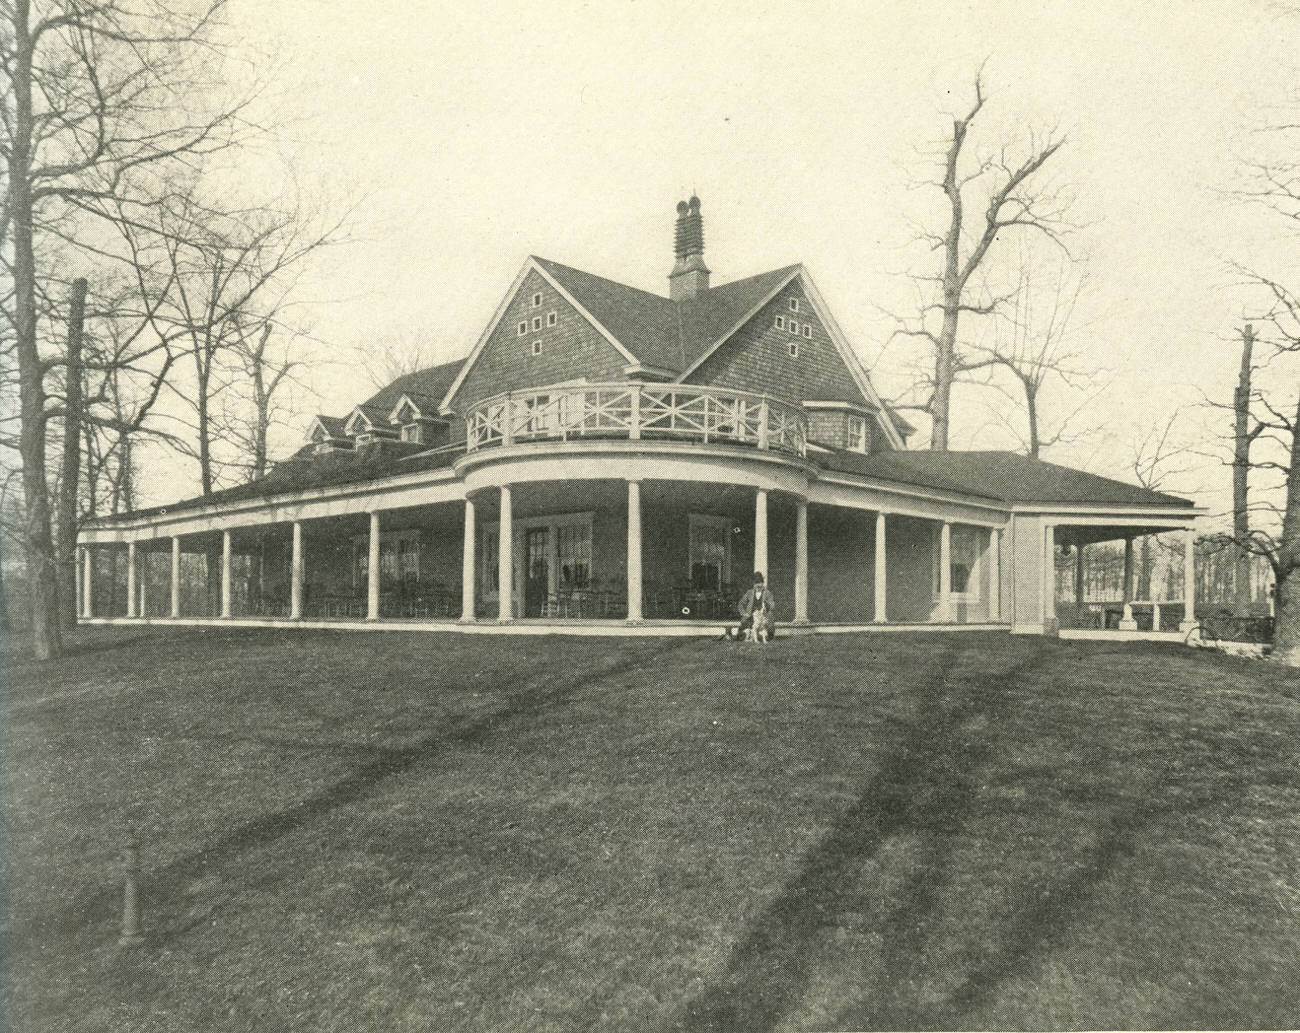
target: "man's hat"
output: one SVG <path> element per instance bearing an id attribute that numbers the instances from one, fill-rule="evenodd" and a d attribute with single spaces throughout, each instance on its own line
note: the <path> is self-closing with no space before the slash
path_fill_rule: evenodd
<path id="1" fill-rule="evenodd" d="M 764 576 L 762 572 L 755 571 L 753 577 L 753 581 L 756 583 L 760 583 L 764 581 Z"/>

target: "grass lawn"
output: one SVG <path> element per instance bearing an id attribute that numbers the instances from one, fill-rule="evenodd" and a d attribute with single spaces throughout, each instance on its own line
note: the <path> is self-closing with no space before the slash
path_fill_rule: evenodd
<path id="1" fill-rule="evenodd" d="M 686 640 L 585 640 L 409 634 L 95 629 L 68 657 L 41 667 L 9 656 L 4 694 L 5 998 L 0 1027 L 18 1030 L 256 1031 L 1006 1029 L 1295 1027 L 1300 1020 L 1300 688 L 1294 672 L 1178 647 L 1067 642 L 977 634 L 783 638 L 765 649 Z M 121 893 L 117 855 L 129 826 L 140 831 L 146 947 L 115 948 Z"/>

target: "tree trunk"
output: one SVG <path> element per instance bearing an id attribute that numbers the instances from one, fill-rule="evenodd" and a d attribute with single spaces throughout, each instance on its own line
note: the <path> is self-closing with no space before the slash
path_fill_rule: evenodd
<path id="1" fill-rule="evenodd" d="M 1252 375 L 1253 326 L 1247 324 L 1243 330 L 1239 380 L 1234 396 L 1233 525 L 1234 581 L 1234 606 L 1237 616 L 1245 616 L 1249 612 L 1251 600 L 1250 586 L 1251 554 L 1246 547 L 1250 531 L 1248 504 L 1248 478 L 1252 437 L 1249 427 Z"/>
<path id="2" fill-rule="evenodd" d="M 64 632 L 75 628 L 77 620 L 77 564 L 76 546 L 79 521 L 78 502 L 83 406 L 82 342 L 87 281 L 82 277 L 73 281 L 68 327 L 63 455 L 61 461 L 61 476 L 57 506 L 57 553 L 59 568 L 58 583 L 60 623 Z"/>
<path id="3" fill-rule="evenodd" d="M 1287 482 L 1287 496 L 1280 544 L 1278 549 L 1275 569 L 1277 594 L 1273 658 L 1292 667 L 1300 667 L 1300 399 L 1298 399 L 1292 434 L 1290 464 Z"/>
<path id="4" fill-rule="evenodd" d="M 19 447 L 25 508 L 24 549 L 29 598 L 32 652 L 39 661 L 55 657 L 63 651 L 58 623 L 58 590 L 46 469 L 46 433 L 44 369 L 37 347 L 34 217 L 31 183 L 33 120 L 32 95 L 32 43 L 28 23 L 28 5 L 17 3 L 11 15 L 14 30 L 10 67 L 14 109 L 8 160 L 8 199 L 13 235 L 13 259 L 15 346 L 18 362 L 20 403 Z"/>

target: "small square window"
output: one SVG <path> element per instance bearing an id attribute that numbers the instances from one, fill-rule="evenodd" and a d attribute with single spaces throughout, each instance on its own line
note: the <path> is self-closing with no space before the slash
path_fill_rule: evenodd
<path id="1" fill-rule="evenodd" d="M 550 311 L 547 316 L 547 327 L 553 327 L 557 325 L 558 317 L 556 311 Z"/>
<path id="2" fill-rule="evenodd" d="M 790 333 L 796 335 L 799 333 L 799 323 L 795 320 L 791 319 L 788 323 L 788 328 Z"/>
<path id="3" fill-rule="evenodd" d="M 792 312 L 799 312 L 799 300 L 796 298 L 789 298 L 789 307 Z"/>
<path id="4" fill-rule="evenodd" d="M 812 335 L 812 328 L 810 323 L 804 323 L 802 329 L 802 334 L 805 339 L 811 339 Z"/>
<path id="5" fill-rule="evenodd" d="M 518 324 L 517 332 L 518 336 L 525 336 L 528 330 L 528 325 L 527 321 L 523 321 Z"/>
<path id="6" fill-rule="evenodd" d="M 538 356 L 542 354 L 542 342 L 539 340 L 532 341 L 531 352 L 533 356 Z"/>
<path id="7" fill-rule="evenodd" d="M 533 318 L 532 323 L 532 328 L 534 331 L 542 329 L 542 317 L 538 316 Z"/>
<path id="8" fill-rule="evenodd" d="M 799 353 L 799 347 L 797 343 L 791 342 L 788 346 L 788 352 L 791 358 L 797 358 Z"/>
<path id="9" fill-rule="evenodd" d="M 542 295 L 539 291 L 532 296 L 532 307 L 540 307 L 542 303 Z"/>
<path id="10" fill-rule="evenodd" d="M 785 320 L 783 316 L 777 315 L 775 318 L 775 327 L 778 329 L 784 329 L 785 324 Z"/>

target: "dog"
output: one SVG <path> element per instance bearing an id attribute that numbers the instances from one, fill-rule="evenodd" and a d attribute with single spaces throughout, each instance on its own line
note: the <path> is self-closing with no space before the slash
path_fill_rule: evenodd
<path id="1" fill-rule="evenodd" d="M 772 639 L 772 628 L 770 622 L 765 615 L 756 613 L 753 619 L 744 632 L 744 641 L 759 644 L 766 644 Z"/>

